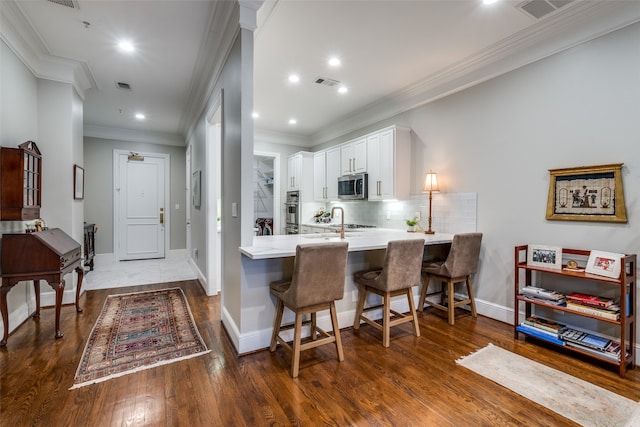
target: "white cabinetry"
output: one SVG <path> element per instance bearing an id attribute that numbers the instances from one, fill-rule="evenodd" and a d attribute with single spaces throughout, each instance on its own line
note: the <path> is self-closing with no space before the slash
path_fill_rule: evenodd
<path id="1" fill-rule="evenodd" d="M 287 191 L 301 190 L 305 186 L 311 187 L 313 164 L 313 153 L 307 152 L 298 152 L 288 157 Z"/>
<path id="2" fill-rule="evenodd" d="M 340 175 L 341 152 L 340 147 L 336 147 L 314 153 L 314 162 L 313 166 L 314 174 L 314 200 L 321 201 L 337 200 L 337 180 Z"/>
<path id="3" fill-rule="evenodd" d="M 365 172 L 367 171 L 367 143 L 366 138 L 362 138 L 345 143 L 340 146 L 341 154 L 341 175 L 346 175 Z"/>
<path id="4" fill-rule="evenodd" d="M 368 200 L 408 199 L 410 192 L 410 177 L 411 165 L 410 152 L 411 146 L 410 129 L 393 126 L 371 134 L 366 137 L 367 149 L 368 195 Z"/>

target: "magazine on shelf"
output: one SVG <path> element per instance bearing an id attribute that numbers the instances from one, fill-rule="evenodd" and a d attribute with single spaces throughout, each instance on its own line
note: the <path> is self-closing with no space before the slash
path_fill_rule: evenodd
<path id="1" fill-rule="evenodd" d="M 534 302 L 538 302 L 551 305 L 560 306 L 564 306 L 566 305 L 566 301 L 563 297 L 563 299 L 553 300 L 535 297 L 536 296 L 526 295 L 522 295 L 525 299 Z"/>
<path id="2" fill-rule="evenodd" d="M 564 299 L 565 295 L 561 293 L 555 291 L 533 286 L 524 286 L 520 291 L 521 295 L 531 296 L 543 299 L 553 300 L 557 300 Z"/>
<path id="3" fill-rule="evenodd" d="M 581 313 L 616 321 L 620 320 L 620 311 L 618 306 L 617 310 L 613 309 L 602 309 L 574 303 L 567 301 L 567 308 Z"/>
<path id="4" fill-rule="evenodd" d="M 516 326 L 516 330 L 523 333 L 539 339 L 541 339 L 553 343 L 557 345 L 565 345 L 564 340 L 560 339 L 557 334 L 556 334 L 536 328 L 529 326 L 525 324 L 521 324 Z"/>
<path id="5" fill-rule="evenodd" d="M 556 334 L 556 335 L 563 330 L 566 329 L 566 325 L 547 319 L 533 315 L 526 318 L 523 323 L 528 326 L 534 327 L 542 330 Z"/>
<path id="6" fill-rule="evenodd" d="M 577 293 L 566 294 L 566 300 L 572 302 L 594 307 L 607 308 L 615 304 L 615 301 L 611 299 L 603 297 L 585 294 Z"/>
<path id="7" fill-rule="evenodd" d="M 616 362 L 620 362 L 620 352 L 609 352 L 605 350 L 599 350 L 578 344 L 570 341 L 566 341 L 566 345 L 569 347 L 575 348 L 590 354 L 604 358 Z"/>
<path id="8" fill-rule="evenodd" d="M 601 351 L 605 350 L 610 345 L 612 341 L 606 338 L 571 328 L 568 328 L 559 334 L 559 338 L 563 339 L 563 340 Z"/>

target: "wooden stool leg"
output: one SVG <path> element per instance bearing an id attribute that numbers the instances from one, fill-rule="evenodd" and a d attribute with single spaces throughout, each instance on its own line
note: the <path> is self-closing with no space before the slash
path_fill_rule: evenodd
<path id="1" fill-rule="evenodd" d="M 429 284 L 430 280 L 430 275 L 425 275 L 424 278 L 421 292 L 417 307 L 418 311 L 423 312 L 425 302 Z"/>
<path id="2" fill-rule="evenodd" d="M 408 304 L 409 302 L 410 312 L 411 314 L 413 319 L 414 333 L 416 337 L 420 337 L 420 333 L 418 321 L 417 312 L 414 305 L 413 295 L 412 288 L 408 288 L 407 290 Z"/>
<path id="3" fill-rule="evenodd" d="M 390 343 L 390 322 L 391 318 L 390 307 L 390 303 L 391 297 L 389 292 L 386 292 L 383 298 L 383 320 L 382 318 L 383 324 L 383 347 L 389 347 Z"/>
<path id="4" fill-rule="evenodd" d="M 355 316 L 353 328 L 358 331 L 360 324 L 360 319 L 364 309 L 364 305 L 366 300 L 366 295 L 367 291 L 365 286 L 358 285 L 358 299 Z"/>
<path id="5" fill-rule="evenodd" d="M 454 325 L 455 319 L 455 309 L 454 288 L 454 284 L 453 280 L 450 279 L 448 282 L 448 322 L 450 325 Z"/>
<path id="6" fill-rule="evenodd" d="M 330 308 L 330 312 L 333 329 L 334 334 L 335 338 L 335 343 L 339 361 L 344 361 L 344 356 L 341 339 L 340 330 L 338 323 L 335 305 L 335 303 L 331 301 Z"/>
<path id="7" fill-rule="evenodd" d="M 271 340 L 269 348 L 270 352 L 275 352 L 277 345 L 277 338 L 279 334 L 284 309 L 284 305 L 282 301 L 278 298 L 276 302 L 275 314 L 274 318 L 274 322 Z"/>
<path id="8" fill-rule="evenodd" d="M 476 318 L 477 316 L 476 306 L 475 305 L 475 301 L 472 289 L 471 284 L 470 276 L 467 276 L 466 281 L 467 290 L 468 296 L 470 300 L 470 305 L 471 309 L 472 317 Z"/>
<path id="9" fill-rule="evenodd" d="M 317 321 L 316 312 L 312 312 L 314 313 L 311 313 L 311 324 L 310 335 L 312 340 L 315 341 L 317 338 L 317 327 L 316 329 Z"/>
<path id="10" fill-rule="evenodd" d="M 302 319 L 303 315 L 296 311 L 295 319 L 294 336 L 292 346 L 291 376 L 295 379 L 298 375 L 299 369 L 300 355 L 301 335 L 302 323 Z"/>

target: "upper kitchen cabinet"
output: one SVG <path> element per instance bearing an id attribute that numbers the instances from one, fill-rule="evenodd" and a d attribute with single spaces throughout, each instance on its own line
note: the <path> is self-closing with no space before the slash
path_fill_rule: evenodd
<path id="1" fill-rule="evenodd" d="M 25 221 L 40 218 L 41 196 L 41 180 L 42 156 L 35 142 L 27 141 L 16 148 L 6 147 L 0 147 L 0 220 L 6 220 Z"/>
<path id="2" fill-rule="evenodd" d="M 367 145 L 368 198 L 369 200 L 408 199 L 410 192 L 410 179 L 411 167 L 410 154 L 411 148 L 410 129 L 393 126 L 371 134 L 366 137 Z"/>
<path id="3" fill-rule="evenodd" d="M 338 178 L 341 174 L 341 150 L 339 146 L 314 153 L 314 200 L 319 201 L 324 201 L 337 200 L 338 196 Z"/>
<path id="4" fill-rule="evenodd" d="M 312 188 L 313 172 L 313 153 L 301 151 L 289 156 L 288 159 L 288 170 L 287 191 L 305 190 L 310 192 L 314 189 Z M 309 193 L 310 198 L 311 193 Z"/>
<path id="5" fill-rule="evenodd" d="M 361 138 L 341 145 L 341 175 L 348 175 L 356 173 L 362 173 L 367 171 L 367 143 L 366 138 Z"/>

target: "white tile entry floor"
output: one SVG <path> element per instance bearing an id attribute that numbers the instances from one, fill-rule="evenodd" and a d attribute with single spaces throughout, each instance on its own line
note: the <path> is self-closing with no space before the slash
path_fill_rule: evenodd
<path id="1" fill-rule="evenodd" d="M 196 279 L 197 275 L 186 259 L 185 250 L 172 250 L 164 259 L 157 259 L 130 261 L 115 261 L 112 254 L 98 254 L 94 259 L 94 271 L 86 271 L 82 288 L 88 290 L 115 288 L 130 286 Z"/>

